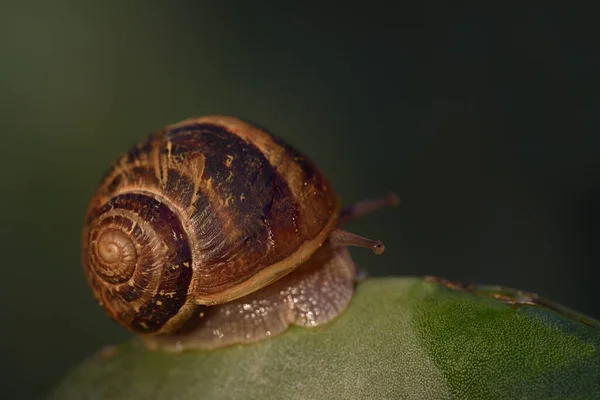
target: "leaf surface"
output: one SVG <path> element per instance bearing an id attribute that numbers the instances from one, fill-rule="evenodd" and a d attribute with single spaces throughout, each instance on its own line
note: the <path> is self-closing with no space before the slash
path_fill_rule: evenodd
<path id="1" fill-rule="evenodd" d="M 439 279 L 397 278 L 368 279 L 360 284 L 349 308 L 342 316 L 326 326 L 314 329 L 292 328 L 278 337 L 255 344 L 233 346 L 210 351 L 187 352 L 175 354 L 147 350 L 136 341 L 108 347 L 69 373 L 50 395 L 52 399 L 311 399 L 347 399 L 542 398 L 547 399 L 600 398 L 600 326 L 598 322 L 528 293 L 495 287 L 465 286 Z"/>

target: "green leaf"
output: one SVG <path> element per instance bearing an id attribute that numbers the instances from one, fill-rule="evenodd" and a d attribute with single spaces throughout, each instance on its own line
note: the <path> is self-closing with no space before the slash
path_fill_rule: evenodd
<path id="1" fill-rule="evenodd" d="M 147 350 L 136 341 L 106 348 L 74 370 L 51 393 L 52 399 L 290 399 L 349 399 L 528 398 L 542 399 L 600 398 L 600 323 L 527 293 L 495 287 L 463 286 L 439 279 L 390 278 L 368 280 L 360 284 L 349 308 L 343 315 L 325 327 L 313 329 L 292 328 L 277 338 L 250 345 L 240 345 L 209 351 L 172 354 Z"/>

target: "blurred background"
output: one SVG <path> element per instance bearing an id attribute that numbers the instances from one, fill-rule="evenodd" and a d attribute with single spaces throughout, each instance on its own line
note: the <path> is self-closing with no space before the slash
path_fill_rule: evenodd
<path id="1" fill-rule="evenodd" d="M 128 338 L 129 334 L 105 317 L 93 300 L 80 268 L 79 241 L 83 213 L 101 176 L 116 157 L 152 130 L 191 116 L 215 113 L 236 115 L 262 124 L 308 154 L 328 175 L 346 203 L 396 191 L 402 198 L 402 207 L 379 212 L 352 225 L 355 232 L 385 241 L 386 255 L 377 258 L 367 251 L 353 251 L 358 264 L 372 275 L 438 275 L 468 283 L 499 284 L 535 292 L 594 317 L 600 317 L 600 304 L 593 272 L 600 259 L 600 133 L 599 60 L 594 13 L 546 7 L 503 10 L 445 7 L 427 3 L 420 9 L 387 9 L 370 6 L 288 6 L 253 3 L 161 2 L 40 2 L 1 2 L 0 11 L 0 106 L 2 133 L 0 144 L 2 289 L 0 293 L 0 381 L 5 398 L 33 398 L 41 396 L 72 367 L 104 345 Z"/>

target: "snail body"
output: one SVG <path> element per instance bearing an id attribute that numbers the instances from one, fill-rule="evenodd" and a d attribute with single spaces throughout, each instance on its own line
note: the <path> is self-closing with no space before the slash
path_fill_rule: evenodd
<path id="1" fill-rule="evenodd" d="M 232 343 L 256 341 L 279 333 L 292 323 L 307 326 L 321 325 L 344 310 L 352 295 L 355 271 L 345 246 L 352 245 L 371 247 L 377 252 L 383 248 L 381 242 L 368 240 L 341 230 L 340 223 L 378 207 L 397 202 L 395 197 L 358 204 L 355 208 L 341 210 L 340 201 L 326 178 L 312 162 L 285 142 L 262 129 L 233 117 L 210 116 L 189 119 L 156 131 L 118 159 L 104 177 L 88 207 L 82 234 L 82 260 L 85 274 L 96 300 L 114 320 L 141 336 L 150 347 L 172 349 L 217 347 Z M 299 299 L 298 290 L 311 295 Z M 296 306 L 304 301 L 307 305 L 301 309 Z"/>

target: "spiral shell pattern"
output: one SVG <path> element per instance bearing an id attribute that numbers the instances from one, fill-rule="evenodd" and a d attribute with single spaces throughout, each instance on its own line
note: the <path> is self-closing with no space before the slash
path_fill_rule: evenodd
<path id="1" fill-rule="evenodd" d="M 137 333 L 167 333 L 179 329 L 197 307 L 225 302 L 259 289 L 288 273 L 309 258 L 335 226 L 339 211 L 339 201 L 327 180 L 313 163 L 282 140 L 253 125 L 232 117 L 212 116 L 187 120 L 164 128 L 152 134 L 117 160 L 104 178 L 90 204 L 86 215 L 82 238 L 82 256 L 85 274 L 97 300 L 115 320 Z"/>
<path id="2" fill-rule="evenodd" d="M 187 235 L 177 215 L 165 204 L 152 197 L 139 193 L 127 193 L 116 196 L 99 209 L 89 228 L 89 247 L 85 252 L 90 269 L 91 287 L 99 290 L 95 294 L 114 319 L 125 324 L 134 331 L 144 333 L 155 332 L 177 326 L 184 321 L 187 313 L 183 311 L 187 302 L 187 293 L 192 277 L 192 258 Z M 170 319 L 175 315 L 179 315 L 176 320 Z"/>

